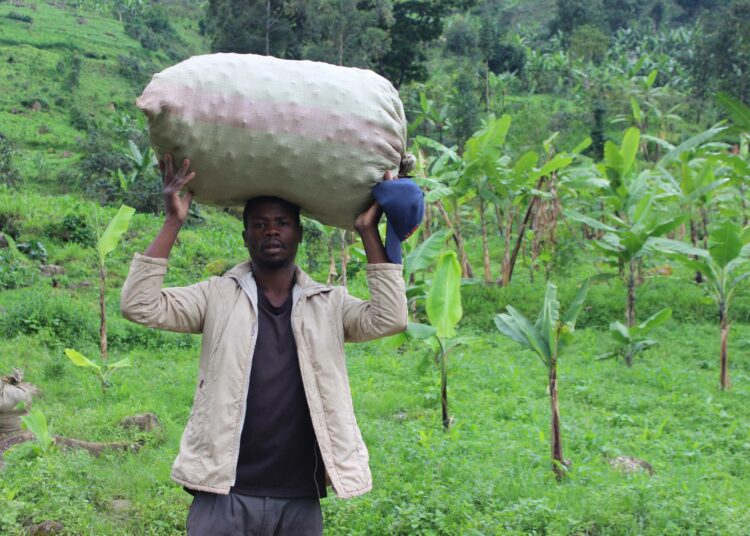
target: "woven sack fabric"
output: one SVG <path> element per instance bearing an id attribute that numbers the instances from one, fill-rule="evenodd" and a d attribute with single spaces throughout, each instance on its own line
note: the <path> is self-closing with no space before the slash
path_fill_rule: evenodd
<path id="1" fill-rule="evenodd" d="M 300 206 L 304 214 L 329 225 L 350 229 L 357 215 L 372 202 L 371 188 L 381 180 L 387 169 L 397 173 L 405 152 L 406 120 L 398 93 L 387 80 L 371 71 L 308 61 L 297 61 L 247 54 L 212 54 L 192 57 L 155 75 L 136 103 L 148 117 L 151 143 L 158 157 L 170 151 L 177 167 L 187 156 L 196 175 L 189 187 L 198 201 L 216 206 L 240 206 L 249 198 L 261 195 L 278 196 Z"/>

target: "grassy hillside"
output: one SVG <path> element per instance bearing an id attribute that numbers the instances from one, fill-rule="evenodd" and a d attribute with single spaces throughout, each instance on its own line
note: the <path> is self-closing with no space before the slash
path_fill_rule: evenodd
<path id="1" fill-rule="evenodd" d="M 16 163 L 28 186 L 33 188 L 53 187 L 58 172 L 71 166 L 80 155 L 80 142 L 85 139 L 89 128 L 107 121 L 121 113 L 136 114 L 134 101 L 152 74 L 185 57 L 208 50 L 194 20 L 187 19 L 189 2 L 170 5 L 169 19 L 180 39 L 176 46 L 177 57 L 170 57 L 164 49 L 149 50 L 125 31 L 124 25 L 112 13 L 73 9 L 70 5 L 32 0 L 27 2 L 0 2 L 0 133 L 4 134 L 18 151 Z"/>
<path id="2" fill-rule="evenodd" d="M 459 329 L 474 339 L 450 355 L 449 398 L 455 423 L 449 434 L 440 430 L 439 373 L 428 350 L 415 341 L 396 351 L 387 340 L 348 347 L 348 363 L 358 420 L 370 450 L 375 490 L 353 501 L 323 500 L 326 534 L 391 535 L 471 534 L 630 535 L 743 535 L 750 520 L 746 497 L 750 496 L 750 419 L 742 410 L 750 401 L 750 366 L 744 356 L 750 340 L 748 324 L 735 324 L 730 342 L 734 391 L 717 392 L 718 336 L 713 310 L 700 291 L 680 277 L 662 277 L 646 284 L 641 293 L 642 315 L 669 301 L 681 323 L 673 320 L 654 334 L 661 344 L 629 369 L 619 362 L 593 360 L 612 344 L 604 329 L 607 319 L 621 315 L 624 294 L 618 288 L 594 287 L 580 322 L 581 334 L 559 365 L 564 451 L 573 463 L 568 481 L 556 485 L 549 464 L 549 405 L 543 368 L 537 358 L 496 333 L 492 319 L 509 302 L 532 314 L 541 304 L 544 282 L 520 270 L 511 289 L 477 286 L 463 287 L 465 315 Z M 72 196 L 19 195 L 0 189 L 0 217 L 19 242 L 43 242 L 47 261 L 64 266 L 66 273 L 54 279 L 39 276 L 37 260 L 18 254 L 0 270 L 0 283 L 22 278 L 21 286 L 0 293 L 0 372 L 19 366 L 42 392 L 33 406 L 46 414 L 52 433 L 92 441 L 122 441 L 140 445 L 138 453 L 109 452 L 98 458 L 79 451 L 54 450 L 40 457 L 21 447 L 6 454 L 0 482 L 0 534 L 23 535 L 25 528 L 48 519 L 61 522 L 69 535 L 182 535 L 190 497 L 169 480 L 169 472 L 192 401 L 199 349 L 197 337 L 151 331 L 121 319 L 116 304 L 132 253 L 143 249 L 160 226 L 160 217 L 137 213 L 121 245 L 107 261 L 110 359 L 131 358 L 134 367 L 117 372 L 109 392 L 103 395 L 93 375 L 69 363 L 62 350 L 71 346 L 92 357 L 97 356 L 98 324 L 95 255 L 86 238 L 98 219 L 105 222 L 115 211 Z M 170 262 L 167 285 L 184 285 L 221 272 L 246 256 L 239 237 L 239 221 L 220 211 L 205 209 L 205 222 L 195 222 L 183 230 Z M 153 432 L 126 431 L 118 424 L 123 417 L 145 411 L 156 413 L 162 426 Z M 652 464 L 656 473 L 625 475 L 609 465 L 616 456 L 632 456 Z M 570 301 L 576 281 L 591 269 L 585 259 L 575 258 L 570 268 L 573 276 L 560 281 L 563 305 Z M 354 295 L 366 296 L 361 270 L 349 286 Z M 302 247 L 300 262 L 324 253 Z M 747 316 L 747 300 L 737 301 L 737 316 Z M 78 217 L 75 236 L 65 232 L 72 216 Z M 480 253 L 475 246 L 470 257 L 478 263 Z M 318 278 L 324 277 L 325 263 L 319 263 Z"/>

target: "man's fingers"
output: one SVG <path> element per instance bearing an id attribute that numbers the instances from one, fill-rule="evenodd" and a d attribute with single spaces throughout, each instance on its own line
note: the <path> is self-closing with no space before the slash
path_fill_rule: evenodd
<path id="1" fill-rule="evenodd" d="M 188 172 L 190 166 L 190 162 L 188 158 L 184 159 L 181 167 L 179 171 L 179 174 L 184 175 Z"/>
<path id="2" fill-rule="evenodd" d="M 170 177 L 172 176 L 174 172 L 173 168 L 172 157 L 171 153 L 165 153 L 164 158 L 165 167 L 165 171 L 167 176 Z"/>
<path id="3" fill-rule="evenodd" d="M 192 172 L 185 176 L 180 179 L 177 185 L 179 189 L 181 189 L 189 182 L 195 177 L 195 172 Z"/>
<path id="4" fill-rule="evenodd" d="M 387 170 L 384 175 L 384 180 L 393 180 L 393 175 L 391 171 L 389 170 Z"/>

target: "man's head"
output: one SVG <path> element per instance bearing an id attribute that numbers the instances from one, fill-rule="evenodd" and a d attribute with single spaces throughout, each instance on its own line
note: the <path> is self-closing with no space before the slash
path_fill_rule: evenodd
<path id="1" fill-rule="evenodd" d="M 243 238 L 253 263 L 264 268 L 276 269 L 293 264 L 296 256 L 298 245 L 302 238 L 302 229 L 300 221 L 300 207 L 276 197 L 264 196 L 250 199 L 246 203 L 243 214 L 244 229 Z"/>

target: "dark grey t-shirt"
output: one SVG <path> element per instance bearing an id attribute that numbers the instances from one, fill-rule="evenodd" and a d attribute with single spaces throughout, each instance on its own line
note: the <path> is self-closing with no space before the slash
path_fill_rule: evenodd
<path id="1" fill-rule="evenodd" d="M 303 388 L 296 347 L 291 324 L 292 294 L 281 307 L 274 307 L 259 289 L 258 296 L 258 335 L 254 353 L 235 485 L 230 491 L 242 494 L 282 498 L 303 497 L 325 497 L 324 467 L 313 429 L 308 406 Z"/>

